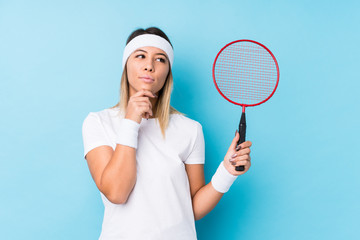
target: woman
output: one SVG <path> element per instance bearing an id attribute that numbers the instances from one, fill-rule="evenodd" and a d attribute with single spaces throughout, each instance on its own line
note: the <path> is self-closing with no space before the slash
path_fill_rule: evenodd
<path id="1" fill-rule="evenodd" d="M 202 126 L 198 122 L 186 117 L 170 106 L 170 97 L 173 84 L 171 69 L 173 62 L 173 48 L 167 36 L 159 28 L 148 28 L 135 30 L 128 38 L 123 57 L 123 73 L 121 81 L 120 101 L 114 107 L 97 112 L 90 112 L 83 122 L 84 157 L 87 161 L 90 172 L 100 192 L 105 208 L 100 239 L 154 239 L 191 240 L 196 238 L 195 220 L 199 220 L 211 211 L 238 176 L 247 172 L 250 167 L 250 150 L 251 142 L 247 141 L 236 147 L 239 136 L 237 132 L 224 158 L 209 184 L 205 185 L 204 170 L 204 140 Z M 245 171 L 241 172 L 235 171 L 235 166 L 245 165 Z"/>

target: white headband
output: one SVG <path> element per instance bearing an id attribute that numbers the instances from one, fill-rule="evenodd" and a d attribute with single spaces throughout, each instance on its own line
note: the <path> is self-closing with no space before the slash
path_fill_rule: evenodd
<path id="1" fill-rule="evenodd" d="M 166 53 L 168 58 L 170 62 L 170 66 L 172 66 L 173 62 L 174 55 L 172 46 L 170 44 L 167 40 L 157 35 L 153 34 L 142 34 L 132 39 L 126 46 L 124 50 L 122 64 L 122 68 L 124 69 L 127 60 L 130 55 L 137 49 L 142 47 L 149 46 L 156 47 L 162 50 Z"/>

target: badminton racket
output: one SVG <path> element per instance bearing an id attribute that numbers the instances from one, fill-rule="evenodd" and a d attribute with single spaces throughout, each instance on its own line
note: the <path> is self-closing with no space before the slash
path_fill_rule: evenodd
<path id="1" fill-rule="evenodd" d="M 220 50 L 215 59 L 213 65 L 213 79 L 217 90 L 225 99 L 234 104 L 242 106 L 242 112 L 238 129 L 240 136 L 237 146 L 245 141 L 246 135 L 246 125 L 245 108 L 259 105 L 265 102 L 271 98 L 276 90 L 279 80 L 279 67 L 276 58 L 269 49 L 262 44 L 252 40 L 248 40 L 244 39 L 231 42 L 226 45 Z M 236 171 L 245 171 L 245 166 L 235 166 Z"/>

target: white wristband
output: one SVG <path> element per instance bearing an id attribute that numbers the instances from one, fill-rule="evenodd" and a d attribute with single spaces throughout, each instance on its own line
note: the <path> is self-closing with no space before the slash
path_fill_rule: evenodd
<path id="1" fill-rule="evenodd" d="M 119 131 L 119 135 L 117 136 L 116 143 L 119 144 L 135 148 L 136 149 L 137 148 L 138 138 L 138 133 L 140 126 L 140 124 L 132 120 L 123 118 L 125 119 L 122 119 L 121 124 Z"/>
<path id="2" fill-rule="evenodd" d="M 223 161 L 222 161 L 219 166 L 217 170 L 213 176 L 211 182 L 215 190 L 222 193 L 226 193 L 229 189 L 230 187 L 237 178 L 239 176 L 235 176 L 230 173 L 229 172 L 225 167 Z"/>

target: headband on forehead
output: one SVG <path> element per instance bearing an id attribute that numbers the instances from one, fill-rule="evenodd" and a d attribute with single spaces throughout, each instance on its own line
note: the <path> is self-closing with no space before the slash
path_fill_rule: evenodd
<path id="1" fill-rule="evenodd" d="M 152 47 L 156 47 L 162 50 L 166 53 L 170 63 L 170 66 L 172 66 L 173 62 L 174 55 L 172 46 L 170 44 L 167 40 L 157 35 L 153 34 L 142 34 L 132 39 L 126 46 L 124 50 L 122 64 L 122 68 L 124 69 L 127 60 L 130 55 L 137 49 L 143 47 L 151 46 Z"/>

